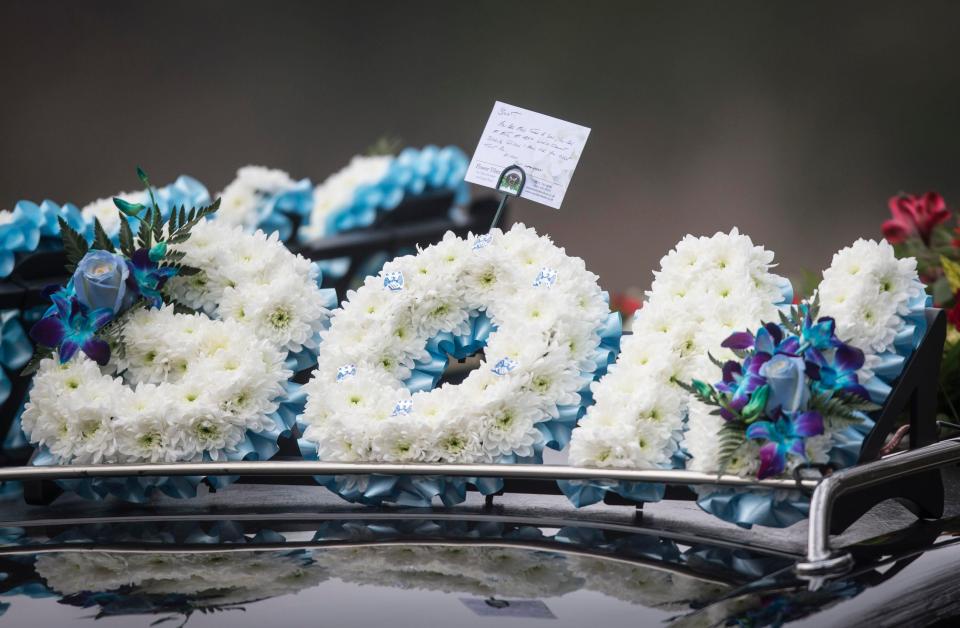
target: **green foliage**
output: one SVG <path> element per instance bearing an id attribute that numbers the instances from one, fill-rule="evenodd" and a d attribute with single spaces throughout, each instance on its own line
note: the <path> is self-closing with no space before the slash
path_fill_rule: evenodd
<path id="1" fill-rule="evenodd" d="M 102 226 L 98 218 L 94 218 L 94 240 L 91 248 L 107 251 L 113 253 L 115 252 L 115 248 L 112 242 Z M 125 218 L 121 217 L 121 220 L 125 221 Z"/>
<path id="2" fill-rule="evenodd" d="M 74 271 L 77 265 L 87 253 L 89 249 L 89 245 L 83 236 L 67 224 L 63 218 L 58 216 L 58 220 L 67 261 L 66 269 L 70 274 Z"/>
<path id="3" fill-rule="evenodd" d="M 746 426 L 743 422 L 734 420 L 724 423 L 718 434 L 719 445 L 718 450 L 718 473 L 724 473 L 737 452 L 746 443 Z"/>
<path id="4" fill-rule="evenodd" d="M 135 249 L 134 238 L 132 230 L 126 217 L 121 213 L 120 227 L 119 236 L 121 251 L 126 258 L 132 258 Z"/>
<path id="5" fill-rule="evenodd" d="M 866 413 L 878 411 L 882 407 L 858 396 L 838 392 L 831 396 L 820 394 L 813 394 L 808 403 L 808 410 L 819 412 L 825 423 L 830 426 L 831 430 L 841 429 L 846 426 L 859 424 L 863 419 L 854 413 L 861 412 Z"/>
<path id="6" fill-rule="evenodd" d="M 946 280 L 952 293 L 955 293 L 960 290 L 960 263 L 950 260 L 944 255 L 940 255 L 940 262 L 943 269 Z"/>
<path id="7" fill-rule="evenodd" d="M 186 212 L 183 207 L 178 211 L 172 210 L 168 224 L 170 228 L 168 230 L 169 234 L 166 241 L 170 244 L 178 244 L 187 240 L 193 227 L 197 225 L 200 221 L 213 214 L 218 210 L 221 202 L 218 197 L 211 205 L 199 208 L 193 208 Z"/>

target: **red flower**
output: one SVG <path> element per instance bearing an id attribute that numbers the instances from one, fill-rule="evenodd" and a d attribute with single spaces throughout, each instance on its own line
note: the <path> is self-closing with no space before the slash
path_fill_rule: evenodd
<path id="1" fill-rule="evenodd" d="M 887 203 L 893 217 L 882 224 L 883 235 L 891 244 L 899 244 L 914 236 L 918 235 L 928 247 L 932 232 L 935 227 L 949 219 L 950 215 L 941 196 L 934 192 L 929 192 L 921 196 L 902 195 L 891 198 Z"/>
<path id="2" fill-rule="evenodd" d="M 638 310 L 642 308 L 643 304 L 641 300 L 626 294 L 614 294 L 611 298 L 611 304 L 614 310 L 620 312 L 623 317 L 627 318 L 631 316 Z"/>
<path id="3" fill-rule="evenodd" d="M 960 293 L 955 295 L 955 305 L 948 311 L 947 316 L 948 323 L 954 326 L 960 332 Z"/>

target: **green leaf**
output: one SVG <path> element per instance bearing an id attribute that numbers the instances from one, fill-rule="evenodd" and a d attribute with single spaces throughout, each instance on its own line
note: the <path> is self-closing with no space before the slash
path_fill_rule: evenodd
<path id="1" fill-rule="evenodd" d="M 63 218 L 58 215 L 58 222 L 60 227 L 62 239 L 67 260 L 66 270 L 72 273 L 76 266 L 83 258 L 89 250 L 89 245 L 83 236 L 67 224 Z"/>
<path id="2" fill-rule="evenodd" d="M 199 311 L 182 304 L 179 302 L 175 302 L 173 306 L 175 314 L 185 314 L 192 315 L 197 313 Z"/>
<path id="3" fill-rule="evenodd" d="M 149 249 L 152 245 L 152 231 L 150 225 L 146 219 L 150 216 L 148 215 L 141 220 L 138 231 L 137 242 L 138 248 L 144 248 Z"/>
<path id="4" fill-rule="evenodd" d="M 769 385 L 763 385 L 758 388 L 752 393 L 750 401 L 744 407 L 741 412 L 742 415 L 748 422 L 757 418 L 765 409 L 769 395 Z"/>
<path id="5" fill-rule="evenodd" d="M 115 252 L 115 248 L 112 242 L 102 226 L 98 218 L 95 218 L 94 223 L 94 240 L 91 248 L 107 251 L 113 253 Z M 125 222 L 125 218 L 120 219 Z"/>
<path id="6" fill-rule="evenodd" d="M 742 445 L 746 442 L 745 427 L 743 423 L 738 421 L 727 421 L 721 428 L 718 434 L 718 471 L 721 473 L 725 472 L 733 458 Z"/>
<path id="7" fill-rule="evenodd" d="M 692 386 L 696 392 L 697 395 L 702 399 L 711 399 L 713 396 L 714 390 L 712 386 L 700 380 L 694 379 L 692 382 Z"/>
<path id="8" fill-rule="evenodd" d="M 132 258 L 135 249 L 133 233 L 126 216 L 121 213 L 120 220 L 120 225 L 119 238 L 121 250 L 124 255 L 129 258 Z"/>
<path id="9" fill-rule="evenodd" d="M 828 428 L 832 430 L 840 429 L 846 426 L 859 424 L 863 422 L 862 417 L 858 416 L 856 412 L 873 412 L 879 410 L 880 406 L 856 396 L 838 393 L 833 396 L 818 394 L 812 395 L 808 403 L 808 410 L 816 411 L 820 414 Z"/>
<path id="10" fill-rule="evenodd" d="M 179 210 L 177 207 L 172 207 L 168 218 L 167 225 L 167 233 L 172 233 L 176 230 L 178 226 Z"/>
<path id="11" fill-rule="evenodd" d="M 123 214 L 134 217 L 138 217 L 142 211 L 148 208 L 146 206 L 139 203 L 131 203 L 115 196 L 113 199 L 114 204 Z"/>
<path id="12" fill-rule="evenodd" d="M 946 278 L 950 288 L 953 293 L 960 291 L 960 264 L 949 259 L 945 256 L 941 254 L 940 261 Z"/>
<path id="13" fill-rule="evenodd" d="M 708 350 L 708 359 L 717 367 L 722 371 L 724 366 L 724 362 L 718 359 L 714 356 Z"/>
<path id="14" fill-rule="evenodd" d="M 163 232 L 163 223 L 161 214 L 159 207 L 155 206 L 152 213 L 152 227 L 154 240 L 158 242 L 162 240 Z"/>
<path id="15" fill-rule="evenodd" d="M 187 240 L 193 227 L 197 225 L 200 221 L 213 214 L 219 209 L 221 199 L 217 198 L 211 205 L 197 209 L 193 208 L 186 212 L 182 209 L 178 220 L 179 224 L 178 228 L 174 231 L 168 234 L 166 241 L 171 244 L 176 244 L 181 243 Z"/>
<path id="16" fill-rule="evenodd" d="M 181 276 L 192 276 L 197 274 L 201 272 L 201 269 L 189 266 L 175 264 L 174 267 L 177 268 L 178 272 L 177 274 Z"/>

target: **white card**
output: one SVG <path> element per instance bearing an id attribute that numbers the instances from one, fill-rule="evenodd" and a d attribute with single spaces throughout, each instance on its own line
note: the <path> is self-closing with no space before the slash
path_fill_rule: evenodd
<path id="1" fill-rule="evenodd" d="M 518 165 L 524 169 L 526 178 L 521 197 L 559 209 L 589 134 L 589 128 L 497 101 L 491 114 L 465 176 L 466 181 L 496 189 L 500 175 L 509 166 Z"/>

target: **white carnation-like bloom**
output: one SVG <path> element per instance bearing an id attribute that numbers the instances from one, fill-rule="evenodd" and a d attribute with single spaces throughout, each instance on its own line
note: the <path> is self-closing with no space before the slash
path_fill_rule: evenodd
<path id="1" fill-rule="evenodd" d="M 232 226 L 239 225 L 249 231 L 255 228 L 260 217 L 259 212 L 265 197 L 271 196 L 289 190 L 298 184 L 284 171 L 260 166 L 249 165 L 238 169 L 236 178 L 224 188 L 220 195 L 221 205 L 213 220 Z"/>
<path id="2" fill-rule="evenodd" d="M 314 189 L 312 210 L 309 220 L 301 229 L 300 236 L 308 241 L 318 240 L 326 235 L 328 216 L 352 202 L 358 186 L 378 183 L 387 173 L 395 157 L 382 155 L 376 156 L 358 156 L 353 157 L 348 165 L 328 178 Z"/>
<path id="3" fill-rule="evenodd" d="M 711 237 L 686 236 L 664 257 L 642 308 L 636 313 L 632 336 L 622 338 L 620 357 L 602 380 L 591 385 L 595 402 L 573 432 L 570 448 L 570 463 L 580 466 L 631 468 L 670 467 L 687 418 L 683 447 L 693 456 L 687 467 L 699 470 L 714 470 L 716 459 L 716 434 L 722 424 L 722 418 L 690 409 L 691 396 L 676 385 L 675 381 L 688 382 L 695 378 L 713 382 L 720 372 L 708 357 L 708 352 L 722 361 L 734 355 L 719 345 L 733 332 L 777 318 L 777 304 L 782 301 L 785 279 L 772 273 L 774 255 L 734 229 L 729 234 L 718 233 Z"/>
<path id="4" fill-rule="evenodd" d="M 823 278 L 818 289 L 821 316 L 833 317 L 836 322 L 836 333 L 840 339 L 870 354 L 882 353 L 892 345 L 897 334 L 906 325 L 903 316 L 909 313 L 909 302 L 925 291 L 918 277 L 915 258 L 897 258 L 889 242 L 859 239 L 852 244 L 836 253 L 829 268 L 823 272 Z"/>
<path id="5" fill-rule="evenodd" d="M 588 366 L 600 343 L 599 331 L 609 312 L 596 278 L 579 259 L 569 257 L 550 240 L 519 224 L 509 231 L 462 239 L 449 233 L 437 244 L 387 263 L 378 277 L 368 277 L 360 289 L 349 294 L 325 331 L 317 369 L 307 387 L 309 394 L 303 421 L 308 425 L 304 437 L 317 445 L 321 460 L 415 462 L 490 462 L 534 455 L 544 439 L 537 425 L 558 416 L 557 406 L 579 404 L 579 392 L 588 382 L 595 366 Z M 411 393 L 403 383 L 427 356 L 426 342 L 441 333 L 467 334 L 473 313 L 484 312 L 496 328 L 488 337 L 482 364 L 457 386 L 447 384 L 428 392 Z"/>
<path id="6" fill-rule="evenodd" d="M 317 283 L 318 271 L 310 261 L 289 252 L 275 235 L 243 233 L 242 228 L 205 220 L 194 227 L 190 239 L 174 247 L 184 254 L 183 263 L 201 270 L 196 275 L 174 277 L 164 289 L 175 302 L 199 310 L 194 314 L 175 313 L 173 304 L 157 309 L 139 308 L 125 313 L 120 339 L 104 369 L 81 353 L 62 366 L 57 355 L 41 362 L 21 423 L 31 442 L 46 447 L 59 463 L 168 462 L 224 459 L 245 443 L 248 433 L 274 432 L 278 427 L 272 417 L 286 394 L 283 385 L 293 374 L 284 364 L 288 353 L 318 347 L 319 335 L 329 316 L 325 298 Z"/>
<path id="7" fill-rule="evenodd" d="M 276 233 L 267 236 L 261 231 L 246 234 L 241 226 L 234 227 L 219 221 L 207 221 L 196 225 L 187 241 L 173 248 L 186 254 L 182 263 L 202 270 L 199 274 L 173 277 L 167 284 L 167 290 L 177 301 L 221 319 L 234 321 L 253 330 L 258 337 L 269 339 L 277 346 L 295 352 L 303 348 L 316 348 L 320 331 L 326 323 L 329 313 L 323 292 L 317 284 L 319 272 L 315 264 L 303 257 L 290 252 L 279 239 Z"/>
<path id="8" fill-rule="evenodd" d="M 86 464 L 103 463 L 200 461 L 206 456 L 218 461 L 245 440 L 247 431 L 260 432 L 276 428 L 271 416 L 284 392 L 282 384 L 293 374 L 284 367 L 286 352 L 235 321 L 215 321 L 202 314 L 175 314 L 172 305 L 157 309 L 141 309 L 132 314 L 123 329 L 121 341 L 125 351 L 103 370 L 83 354 L 62 365 L 54 358 L 43 360 L 22 417 L 23 428 L 35 444 L 48 448 L 60 463 Z"/>

